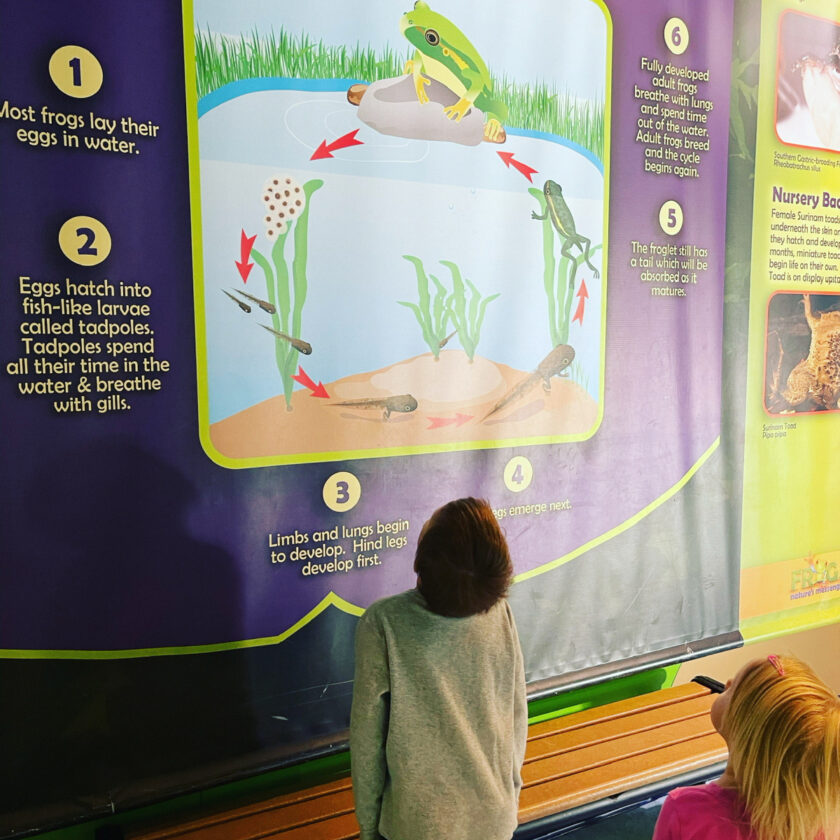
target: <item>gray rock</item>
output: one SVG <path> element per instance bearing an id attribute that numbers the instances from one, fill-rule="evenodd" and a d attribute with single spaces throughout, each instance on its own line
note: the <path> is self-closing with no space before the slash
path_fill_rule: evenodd
<path id="1" fill-rule="evenodd" d="M 485 114 L 473 106 L 460 122 L 447 118 L 443 109 L 456 103 L 460 97 L 432 78 L 425 89 L 430 101 L 422 104 L 418 101 L 411 75 L 376 81 L 367 88 L 358 107 L 358 118 L 372 128 L 383 134 L 413 139 L 446 141 L 473 146 L 483 142 Z"/>

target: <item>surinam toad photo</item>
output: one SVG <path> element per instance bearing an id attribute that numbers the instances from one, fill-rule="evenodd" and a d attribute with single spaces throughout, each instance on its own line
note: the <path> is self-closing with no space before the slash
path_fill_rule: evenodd
<path id="1" fill-rule="evenodd" d="M 765 405 L 770 413 L 797 413 L 840 410 L 840 295 L 785 294 L 781 293 L 772 297 L 768 311 L 768 322 L 765 391 Z"/>

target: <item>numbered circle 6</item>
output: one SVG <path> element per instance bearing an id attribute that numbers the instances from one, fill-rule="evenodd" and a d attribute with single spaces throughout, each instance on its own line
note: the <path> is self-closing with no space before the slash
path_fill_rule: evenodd
<path id="1" fill-rule="evenodd" d="M 103 69 L 97 58 L 85 48 L 73 45 L 67 45 L 56 50 L 51 57 L 49 63 L 49 73 L 53 82 L 60 91 L 69 96 L 76 98 L 87 98 L 98 92 L 103 82 Z"/>
<path id="2" fill-rule="evenodd" d="M 78 265 L 89 266 L 97 265 L 107 258 L 111 249 L 111 236 L 104 224 L 94 218 L 86 216 L 76 216 L 66 221 L 62 226 L 58 234 L 59 245 L 62 251 L 67 258 Z"/>
<path id="3" fill-rule="evenodd" d="M 506 487 L 513 492 L 520 492 L 526 489 L 531 483 L 533 476 L 533 467 L 529 460 L 523 456 L 515 456 L 506 464 L 503 476 Z"/>
<path id="4" fill-rule="evenodd" d="M 667 22 L 664 29 L 664 38 L 666 46 L 673 54 L 680 55 L 685 52 L 689 44 L 689 30 L 685 22 L 680 17 L 672 17 Z"/>
<path id="5" fill-rule="evenodd" d="M 329 477 L 323 486 L 322 494 L 325 504 L 332 510 L 338 512 L 345 512 L 355 507 L 361 496 L 361 485 L 356 476 L 351 473 L 344 471 L 335 473 Z"/>

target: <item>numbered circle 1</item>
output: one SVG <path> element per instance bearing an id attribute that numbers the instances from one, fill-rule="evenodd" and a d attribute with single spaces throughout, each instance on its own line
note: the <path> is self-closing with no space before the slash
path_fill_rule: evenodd
<path id="1" fill-rule="evenodd" d="M 73 45 L 67 45 L 56 50 L 52 55 L 49 62 L 49 73 L 53 82 L 60 91 L 69 96 L 76 98 L 87 98 L 98 92 L 103 82 L 103 69 L 97 58 L 87 49 Z"/>
<path id="2" fill-rule="evenodd" d="M 685 22 L 680 17 L 672 17 L 667 22 L 664 29 L 664 38 L 666 46 L 670 52 L 676 55 L 680 55 L 685 52 L 689 44 L 689 31 Z"/>
<path id="3" fill-rule="evenodd" d="M 669 200 L 662 205 L 659 212 L 659 223 L 662 230 L 667 234 L 672 236 L 678 234 L 683 226 L 684 217 L 681 205 L 676 200 Z"/>
<path id="4" fill-rule="evenodd" d="M 322 494 L 325 504 L 332 510 L 338 512 L 345 512 L 352 509 L 358 502 L 361 496 L 361 485 L 356 476 L 348 472 L 337 472 L 330 476 L 324 484 Z"/>
<path id="5" fill-rule="evenodd" d="M 109 231 L 101 222 L 94 218 L 86 216 L 76 216 L 66 221 L 60 229 L 58 238 L 60 247 L 65 256 L 74 263 L 84 266 L 91 266 L 99 264 L 106 259 L 110 252 L 112 243 Z"/>
<path id="6" fill-rule="evenodd" d="M 516 456 L 509 460 L 505 467 L 503 476 L 506 487 L 513 492 L 520 492 L 526 489 L 531 483 L 533 476 L 533 468 L 531 462 L 523 456 Z"/>

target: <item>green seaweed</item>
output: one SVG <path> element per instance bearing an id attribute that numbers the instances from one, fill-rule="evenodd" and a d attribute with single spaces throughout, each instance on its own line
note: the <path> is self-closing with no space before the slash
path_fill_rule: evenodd
<path id="1" fill-rule="evenodd" d="M 417 279 L 418 304 L 405 301 L 398 301 L 399 304 L 408 308 L 413 312 L 425 340 L 435 359 L 439 358 L 440 349 L 446 338 L 446 329 L 449 318 L 449 314 L 446 302 L 448 293 L 445 287 L 435 276 L 431 275 L 431 279 L 435 287 L 435 294 L 433 299 L 429 290 L 429 278 L 420 259 L 409 254 L 402 257 L 414 265 Z"/>
<path id="2" fill-rule="evenodd" d="M 303 189 L 306 200 L 304 208 L 296 220 L 288 222 L 288 228 L 279 234 L 272 247 L 270 261 L 254 247 L 251 251 L 251 256 L 264 274 L 268 298 L 277 311 L 271 316 L 274 329 L 296 339 L 301 339 L 302 314 L 308 290 L 307 272 L 308 244 L 308 225 L 311 196 L 324 184 L 321 179 L 313 179 L 303 184 Z M 275 358 L 282 382 L 287 411 L 292 411 L 291 401 L 294 385 L 294 377 L 300 352 L 288 342 L 278 337 L 275 341 Z M 294 246 L 290 270 L 286 247 L 290 234 Z"/>
<path id="3" fill-rule="evenodd" d="M 554 253 L 555 231 L 546 210 L 546 203 L 543 191 L 536 188 L 529 188 L 528 192 L 540 203 L 540 215 L 547 215 L 543 222 L 543 252 L 544 258 L 543 283 L 547 301 L 550 339 L 553 347 L 568 343 L 572 303 L 575 295 L 574 280 L 577 270 L 585 260 L 584 252 L 572 258 L 562 255 L 558 263 Z M 603 246 L 597 245 L 588 250 L 591 257 Z"/>
<path id="4" fill-rule="evenodd" d="M 453 291 L 448 300 L 449 315 L 464 350 L 471 363 L 474 358 L 487 305 L 493 300 L 499 297 L 498 293 L 483 298 L 473 283 L 466 278 L 462 278 L 460 270 L 455 263 L 448 261 L 440 262 L 451 271 Z M 471 292 L 468 297 L 465 292 L 465 284 Z"/>

